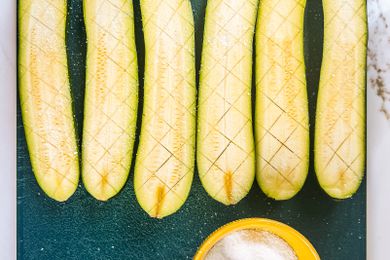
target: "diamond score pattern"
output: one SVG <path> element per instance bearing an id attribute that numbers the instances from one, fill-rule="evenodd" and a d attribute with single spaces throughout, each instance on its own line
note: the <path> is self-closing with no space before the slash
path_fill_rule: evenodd
<path id="1" fill-rule="evenodd" d="M 308 123 L 308 114 L 306 85 L 304 71 L 304 63 L 301 57 L 303 50 L 293 49 L 287 53 L 286 46 L 282 46 L 285 39 L 278 36 L 287 34 L 290 42 L 303 42 L 303 24 L 297 24 L 296 19 L 292 17 L 303 13 L 304 7 L 300 1 L 290 1 L 281 0 L 277 1 L 261 1 L 260 6 L 261 13 L 258 19 L 271 22 L 257 29 L 257 38 L 262 40 L 257 42 L 257 62 L 270 65 L 264 69 L 259 65 L 256 72 L 257 106 L 264 106 L 261 110 L 256 109 L 256 120 L 256 142 L 258 162 L 257 172 L 263 189 L 267 189 L 266 193 L 272 196 L 283 196 L 278 193 L 285 189 L 294 192 L 302 185 L 304 180 L 300 176 L 306 176 L 306 169 L 305 165 L 308 158 L 307 143 L 309 134 Z M 282 84 L 273 81 L 272 75 L 278 71 L 282 71 L 289 78 Z M 275 52 L 270 54 L 267 49 L 261 46 L 271 46 Z M 270 190 L 276 190 L 276 194 L 269 194 Z M 292 59 L 286 64 L 286 58 Z"/>
<path id="2" fill-rule="evenodd" d="M 157 189 L 162 184 L 165 188 L 162 199 L 167 197 L 174 198 L 183 203 L 186 198 L 181 184 L 194 173 L 194 160 L 193 156 L 194 150 L 195 130 L 194 132 L 196 95 L 194 59 L 194 22 L 187 16 L 188 0 L 172 1 L 163 0 L 147 6 L 155 10 L 143 11 L 143 26 L 145 32 L 151 30 L 156 32 L 154 41 L 146 43 L 149 53 L 158 53 L 158 57 L 146 57 L 146 59 L 155 59 L 150 63 L 159 63 L 154 65 L 159 72 L 146 70 L 145 81 L 145 93 L 141 140 L 136 163 L 136 174 L 143 175 L 134 177 L 144 179 L 141 184 L 135 187 L 136 193 L 146 193 L 153 197 L 157 190 L 150 190 L 150 186 Z M 157 209 L 161 206 L 157 200 L 153 203 L 145 206 L 145 210 L 151 215 L 160 214 Z M 161 14 L 165 10 L 164 15 L 170 17 L 158 18 L 154 17 Z M 180 37 L 174 34 L 176 30 L 181 31 Z M 145 36 L 145 41 L 150 40 Z M 187 151 L 191 151 L 189 155 Z"/>
<path id="3" fill-rule="evenodd" d="M 342 180 L 346 178 L 350 178 L 357 182 L 360 182 L 365 154 L 356 147 L 357 151 L 353 148 L 359 143 L 364 144 L 364 117 L 359 110 L 364 106 L 365 95 L 364 84 L 364 78 L 358 78 L 365 69 L 365 55 L 359 53 L 365 50 L 367 32 L 358 29 L 366 26 L 365 6 L 363 2 L 356 4 L 352 1 L 341 1 L 335 9 L 328 7 L 325 16 L 325 33 L 328 28 L 337 28 L 338 34 L 333 38 L 333 34 L 326 34 L 324 49 L 324 56 L 331 57 L 332 66 L 336 66 L 330 76 L 321 75 L 320 90 L 320 96 L 324 99 L 319 101 L 317 111 L 323 111 L 317 118 L 316 126 L 328 129 L 324 134 L 316 137 L 318 146 L 315 150 L 316 165 L 318 165 L 317 174 L 332 175 L 339 174 L 338 178 L 332 183 L 324 181 L 323 186 L 329 189 L 339 187 L 342 191 L 346 187 Z M 341 84 L 333 78 L 338 73 L 346 84 Z M 355 43 L 351 44 L 346 40 L 352 36 Z M 345 69 L 342 64 L 350 64 Z M 356 57 L 364 57 L 362 60 L 357 60 Z M 344 56 L 339 57 L 341 52 Z M 350 70 L 355 67 L 355 71 Z M 317 159 L 324 158 L 324 160 Z"/>
<path id="4" fill-rule="evenodd" d="M 105 79 L 99 79 L 97 75 L 90 72 L 87 76 L 86 104 L 96 104 L 85 111 L 89 118 L 84 124 L 83 157 L 83 173 L 90 178 L 83 178 L 91 191 L 95 191 L 98 186 L 102 187 L 102 193 L 106 192 L 103 183 L 112 190 L 108 193 L 117 193 L 124 184 L 130 167 L 134 135 L 129 129 L 134 129 L 136 123 L 137 107 L 136 99 L 138 86 L 136 53 L 135 48 L 135 40 L 122 37 L 128 35 L 129 31 L 134 29 L 129 25 L 126 32 L 121 31 L 123 23 L 134 19 L 132 9 L 128 1 L 122 1 L 120 6 L 117 1 L 108 0 L 101 1 L 95 13 L 103 17 L 88 16 L 90 26 L 95 26 L 96 36 L 100 37 L 96 42 L 90 39 L 88 49 L 91 53 L 95 52 L 96 58 L 106 63 L 101 66 L 111 66 L 115 79 L 106 74 L 108 67 L 102 67 Z M 114 41 L 115 46 L 106 53 L 107 47 Z M 112 20 L 107 23 L 105 18 L 112 15 Z M 103 194 L 101 199 L 107 199 L 108 194 Z M 122 97 L 124 88 L 129 91 Z M 111 105 L 113 99 L 116 106 Z M 124 65 L 120 64 L 127 58 Z M 105 49 L 100 53 L 98 49 Z M 99 95 L 101 100 L 96 101 Z M 98 85 L 99 81 L 105 83 Z"/>
<path id="5" fill-rule="evenodd" d="M 201 79 L 199 103 L 200 114 L 199 137 L 198 157 L 199 163 L 205 166 L 205 171 L 199 173 L 202 180 L 206 179 L 211 173 L 217 181 L 227 172 L 231 171 L 234 194 L 234 201 L 229 201 L 223 193 L 225 188 L 224 182 L 216 183 L 217 187 L 212 187 L 216 191 L 212 196 L 227 203 L 235 203 L 247 194 L 250 185 L 242 184 L 239 180 L 251 179 L 243 175 L 250 175 L 251 171 L 241 167 L 250 165 L 254 168 L 254 147 L 247 135 L 252 136 L 252 119 L 247 110 L 247 104 L 251 102 L 250 92 L 251 86 L 249 76 L 241 74 L 244 65 L 247 73 L 251 70 L 247 68 L 246 60 L 252 58 L 252 40 L 258 1 L 254 0 L 248 1 L 237 1 L 228 0 L 224 1 L 215 1 L 207 6 L 207 14 L 213 14 L 206 17 L 206 24 L 218 27 L 214 35 L 206 35 L 203 48 Z M 226 38 L 226 41 L 231 41 L 217 51 L 218 56 L 211 50 L 215 50 L 215 46 L 221 38 Z M 214 146 L 215 140 L 219 140 L 217 149 L 211 157 L 200 148 L 209 150 Z M 230 169 L 232 163 L 228 161 L 229 155 L 236 154 L 234 160 L 237 165 Z M 223 110 L 215 109 L 216 103 L 224 105 Z M 234 124 L 240 124 L 236 127 L 230 119 L 240 117 Z M 240 34 L 236 35 L 236 29 L 240 25 Z M 223 75 L 218 75 L 220 71 L 224 71 Z M 219 79 L 217 83 L 213 82 L 215 78 Z M 239 86 L 235 85 L 231 82 L 238 82 Z M 238 131 L 231 131 L 237 127 Z M 243 90 L 237 93 L 237 89 Z M 230 62 L 229 58 L 235 62 Z M 221 14 L 224 18 L 220 19 Z"/>
<path id="6" fill-rule="evenodd" d="M 30 155 L 35 173 L 39 178 L 46 193 L 51 197 L 68 196 L 64 194 L 58 196 L 58 192 L 64 192 L 64 181 L 76 186 L 78 179 L 77 149 L 74 130 L 68 128 L 74 124 L 72 116 L 67 112 L 71 110 L 70 88 L 67 76 L 68 71 L 67 64 L 62 62 L 65 52 L 65 40 L 63 32 L 57 28 L 65 26 L 66 13 L 63 12 L 63 3 L 54 3 L 50 1 L 40 1 L 36 3 L 32 0 L 27 6 L 27 3 L 20 4 L 19 20 L 21 21 L 19 36 L 20 45 L 27 49 L 21 55 L 27 55 L 19 58 L 19 79 L 21 91 L 21 109 L 29 114 L 24 114 L 24 131 L 30 135 L 28 143 L 35 142 L 34 146 L 30 147 Z M 53 79 L 53 75 L 46 72 L 50 68 L 56 69 L 53 73 L 60 73 L 61 66 L 64 70 L 62 75 L 57 75 L 57 79 L 64 78 L 63 82 L 58 85 Z M 52 43 L 63 41 L 63 50 L 58 50 L 59 46 Z M 55 187 L 51 187 L 53 178 L 57 181 Z M 58 117 L 60 108 L 62 112 L 60 120 Z M 51 126 L 56 125 L 52 129 L 48 129 L 47 125 Z M 44 123 L 44 127 L 39 126 Z M 45 22 L 47 20 L 53 23 Z"/>

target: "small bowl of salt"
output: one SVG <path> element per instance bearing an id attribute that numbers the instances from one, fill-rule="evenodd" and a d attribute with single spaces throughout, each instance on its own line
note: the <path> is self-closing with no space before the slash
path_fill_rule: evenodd
<path id="1" fill-rule="evenodd" d="M 240 260 L 244 259 L 249 260 L 296 260 L 300 259 L 307 260 L 319 260 L 320 258 L 318 254 L 310 242 L 304 236 L 294 229 L 280 222 L 268 219 L 260 218 L 248 218 L 234 221 L 223 226 L 210 235 L 203 243 L 195 255 L 194 260 Z"/>

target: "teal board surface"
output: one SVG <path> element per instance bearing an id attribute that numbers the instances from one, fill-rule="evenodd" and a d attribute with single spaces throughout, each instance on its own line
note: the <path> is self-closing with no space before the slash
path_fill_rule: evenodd
<path id="1" fill-rule="evenodd" d="M 133 188 L 133 165 L 127 184 L 119 194 L 108 202 L 100 202 L 91 197 L 81 184 L 71 199 L 64 203 L 55 202 L 46 196 L 38 186 L 31 169 L 19 107 L 18 108 L 17 186 L 18 192 L 17 202 L 18 218 L 18 259 L 170 259 L 191 259 L 198 247 L 209 234 L 222 225 L 234 220 L 249 217 L 263 217 L 278 220 L 290 225 L 305 235 L 317 249 L 322 259 L 366 259 L 366 184 L 365 179 L 354 198 L 343 201 L 337 201 L 330 198 L 322 191 L 316 180 L 311 159 L 309 176 L 301 192 L 290 201 L 278 202 L 266 198 L 255 182 L 248 196 L 235 206 L 226 207 L 210 198 L 202 187 L 196 172 L 190 195 L 183 207 L 175 214 L 162 220 L 151 219 L 140 207 L 136 200 Z M 85 53 L 86 47 L 81 0 L 68 0 L 67 40 L 68 58 L 78 131 L 81 136 L 84 91 L 85 63 Z M 313 129 L 317 89 L 322 52 L 323 22 L 321 0 L 308 0 L 305 24 L 305 49 L 310 110 L 311 129 Z M 207 0 L 192 0 L 196 25 L 196 45 L 198 70 L 202 40 L 204 13 Z M 136 28 L 142 96 L 142 83 L 144 64 L 144 48 L 140 15 L 139 0 L 135 0 Z M 313 144 L 313 130 L 311 140 Z"/>

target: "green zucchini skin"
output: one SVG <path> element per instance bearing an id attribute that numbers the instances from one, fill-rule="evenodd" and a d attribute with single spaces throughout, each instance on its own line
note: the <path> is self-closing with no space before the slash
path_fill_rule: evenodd
<path id="1" fill-rule="evenodd" d="M 260 187 L 267 196 L 276 200 L 284 200 L 292 198 L 301 190 L 307 176 L 309 163 L 309 120 L 305 70 L 303 37 L 304 25 L 304 17 L 306 0 L 284 0 L 278 1 L 264 0 L 260 2 L 256 35 L 256 108 L 255 113 L 256 155 L 257 165 L 256 174 L 258 183 Z"/>
<path id="2" fill-rule="evenodd" d="M 197 162 L 200 179 L 204 188 L 212 198 L 226 205 L 236 204 L 247 195 L 254 181 L 255 171 L 254 137 L 252 127 L 251 87 L 252 73 L 253 37 L 255 29 L 258 0 L 211 0 L 207 2 L 200 77 L 197 149 Z"/>
<path id="3" fill-rule="evenodd" d="M 25 134 L 33 170 L 38 184 L 47 195 L 57 201 L 66 201 L 75 191 L 78 185 L 79 175 L 78 150 L 76 140 L 76 134 L 72 106 L 72 100 L 69 80 L 65 41 L 65 35 L 67 6 L 67 1 L 20 0 L 18 7 L 19 31 L 19 51 L 18 70 L 20 102 Z"/>
<path id="4" fill-rule="evenodd" d="M 364 175 L 365 159 L 365 98 L 366 76 L 367 26 L 366 0 L 323 0 L 324 16 L 324 45 L 318 97 L 317 102 L 315 133 L 315 168 L 319 184 L 332 198 L 343 199 L 350 197 L 357 191 Z"/>
<path id="5" fill-rule="evenodd" d="M 190 0 L 141 0 L 141 9 L 144 33 L 146 55 L 145 60 L 145 77 L 143 113 L 140 140 L 136 160 L 134 182 L 135 194 L 140 205 L 151 217 L 162 218 L 174 213 L 183 205 L 189 194 L 193 177 L 194 167 L 195 133 L 195 106 L 196 102 L 194 22 L 192 14 Z"/>
<path id="6" fill-rule="evenodd" d="M 131 0 L 110 1 L 100 0 L 84 0 L 84 16 L 87 38 L 86 85 L 82 150 L 82 177 L 84 185 L 90 194 L 98 200 L 106 201 L 118 193 L 125 184 L 129 174 L 132 158 L 136 127 L 138 102 L 138 77 L 137 58 L 135 42 L 133 7 Z"/>

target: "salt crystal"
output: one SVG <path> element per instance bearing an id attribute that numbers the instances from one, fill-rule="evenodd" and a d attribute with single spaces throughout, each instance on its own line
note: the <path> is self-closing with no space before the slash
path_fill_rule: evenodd
<path id="1" fill-rule="evenodd" d="M 293 249 L 280 237 L 272 233 L 262 230 L 247 229 L 247 230 L 236 231 L 226 236 L 215 244 L 214 247 L 210 250 L 205 259 L 208 260 L 273 260 L 294 260 L 298 259 Z"/>

